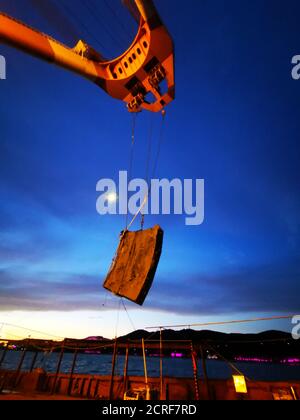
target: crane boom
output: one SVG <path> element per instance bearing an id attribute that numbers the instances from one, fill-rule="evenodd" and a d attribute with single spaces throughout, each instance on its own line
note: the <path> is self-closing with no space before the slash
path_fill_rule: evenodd
<path id="1" fill-rule="evenodd" d="M 100 54 L 80 39 L 74 48 L 70 48 L 51 37 L 11 17 L 4 13 L 0 12 L 0 42 L 5 43 L 37 57 L 76 73 L 95 83 L 111 96 L 126 102 L 129 112 L 139 112 L 142 108 L 154 112 L 159 112 L 175 98 L 174 62 L 174 53 L 173 42 L 166 28 L 163 24 L 157 12 L 152 0 L 129 0 L 136 8 L 141 17 L 137 35 L 131 46 L 120 56 L 112 60 L 107 60 Z M 167 82 L 167 89 L 163 92 L 162 85 L 163 80 Z M 152 102 L 148 97 L 152 92 Z"/>

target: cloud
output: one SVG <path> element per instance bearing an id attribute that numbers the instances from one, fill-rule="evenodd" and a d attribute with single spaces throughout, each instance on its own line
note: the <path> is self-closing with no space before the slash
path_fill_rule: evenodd
<path id="1" fill-rule="evenodd" d="M 300 258 L 289 261 L 247 269 L 236 269 L 217 275 L 200 275 L 187 278 L 182 275 L 183 282 L 179 282 L 177 278 L 173 283 L 169 280 L 165 282 L 156 281 L 146 307 L 183 314 L 198 315 L 215 315 L 227 313 L 248 312 L 282 312 L 295 313 L 299 312 L 300 280 Z"/>
<path id="2" fill-rule="evenodd" d="M 104 294 L 101 285 L 101 279 L 95 276 L 81 275 L 64 276 L 52 273 L 38 275 L 29 277 L 20 273 L 13 274 L 3 269 L 0 273 L 0 311 L 15 310 L 33 310 L 40 311 L 61 310 L 66 311 L 90 309 L 99 309 L 104 299 Z"/>
<path id="3" fill-rule="evenodd" d="M 145 309 L 165 311 L 176 314 L 197 315 L 215 315 L 229 313 L 269 312 L 274 313 L 299 313 L 300 277 L 300 260 L 295 260 L 283 262 L 268 266 L 263 266 L 252 269 L 241 269 L 219 275 L 193 276 L 189 278 L 185 278 L 183 273 L 180 277 L 185 281 L 179 281 L 179 277 L 166 281 L 157 277 L 145 305 Z M 90 275 L 64 275 L 53 273 L 45 273 L 29 277 L 20 273 L 13 273 L 3 269 L 0 273 L 0 307 L 2 311 L 21 309 L 26 310 L 46 311 L 55 310 L 69 311 L 76 310 L 106 310 L 114 308 L 109 301 L 105 308 L 102 307 L 106 293 L 102 287 L 103 277 Z"/>

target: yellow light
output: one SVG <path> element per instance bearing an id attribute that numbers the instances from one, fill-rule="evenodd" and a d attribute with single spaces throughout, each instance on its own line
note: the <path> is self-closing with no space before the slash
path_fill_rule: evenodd
<path id="1" fill-rule="evenodd" d="M 109 203 L 115 203 L 117 201 L 118 197 L 116 193 L 111 193 L 107 194 L 107 199 Z"/>
<path id="2" fill-rule="evenodd" d="M 245 377 L 241 375 L 233 375 L 233 378 L 236 392 L 239 393 L 243 394 L 247 394 L 247 386 Z"/>

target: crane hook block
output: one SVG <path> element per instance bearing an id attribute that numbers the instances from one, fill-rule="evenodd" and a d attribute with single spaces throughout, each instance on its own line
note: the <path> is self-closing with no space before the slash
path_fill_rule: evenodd
<path id="1" fill-rule="evenodd" d="M 110 62 L 107 69 L 109 73 L 105 79 L 104 88 L 111 96 L 121 99 L 127 103 L 127 107 L 130 112 L 138 112 L 144 109 L 154 112 L 159 112 L 165 108 L 175 97 L 174 56 L 174 47 L 172 39 L 168 31 L 164 25 L 158 13 L 152 0 L 123 0 L 123 2 L 135 17 L 139 15 L 139 29 L 136 37 L 129 49 L 122 55 L 118 58 Z"/>
<path id="2" fill-rule="evenodd" d="M 122 55 L 115 59 L 108 60 L 81 39 L 74 48 L 70 48 L 51 37 L 5 14 L 0 11 L 0 41 L 22 50 L 37 57 L 79 74 L 99 86 L 112 97 L 124 101 L 130 112 L 138 112 L 144 109 L 154 112 L 161 112 L 175 97 L 174 62 L 174 51 L 173 42 L 169 33 L 161 20 L 152 0 L 122 0 L 134 16 L 139 18 L 139 26 L 137 35 L 132 44 Z"/>
<path id="3" fill-rule="evenodd" d="M 121 236 L 120 243 L 117 252 L 105 281 L 103 287 L 118 296 L 123 297 L 139 305 L 143 305 L 152 284 L 161 255 L 163 240 L 163 231 L 158 225 L 151 229 L 134 232 L 125 231 Z"/>

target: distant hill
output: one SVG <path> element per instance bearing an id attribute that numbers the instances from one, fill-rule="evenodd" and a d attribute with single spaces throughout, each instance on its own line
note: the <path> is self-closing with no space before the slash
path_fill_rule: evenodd
<path id="1" fill-rule="evenodd" d="M 163 330 L 162 333 L 163 340 L 179 341 L 184 340 L 193 341 L 194 343 L 206 341 L 225 342 L 227 343 L 239 341 L 254 341 L 252 342 L 271 340 L 288 340 L 293 341 L 290 333 L 278 331 L 268 331 L 256 334 L 252 334 L 224 333 L 207 330 L 198 331 L 190 329 L 185 329 L 180 331 L 170 330 Z M 124 336 L 120 337 L 120 341 L 127 340 L 139 340 L 143 339 L 160 340 L 160 331 L 152 332 L 144 330 L 138 330 Z"/>
<path id="2" fill-rule="evenodd" d="M 294 363 L 300 363 L 300 340 L 294 340 L 290 333 L 279 331 L 266 331 L 261 333 L 255 334 L 224 333 L 206 330 L 197 331 L 192 329 L 186 329 L 178 331 L 170 330 L 162 330 L 163 354 L 168 357 L 175 353 L 188 357 L 192 356 L 190 343 L 193 343 L 194 350 L 199 354 L 205 354 L 206 357 L 246 361 L 267 361 L 282 362 L 291 361 Z M 56 349 L 53 351 L 60 351 L 63 344 L 65 351 L 71 351 L 75 348 L 92 351 L 110 354 L 113 350 L 114 346 L 114 341 L 100 336 L 90 336 L 82 340 L 66 338 L 63 342 L 57 343 L 51 340 L 40 340 L 32 339 L 16 340 L 15 344 L 22 349 L 24 345 L 33 351 L 37 348 Z M 138 355 L 142 353 L 142 339 L 144 339 L 146 348 L 148 355 L 157 356 L 160 352 L 160 331 L 151 332 L 144 330 L 138 330 L 118 338 L 119 347 L 117 352 L 125 354 L 126 350 L 126 344 L 131 342 L 130 353 Z"/>
<path id="3" fill-rule="evenodd" d="M 249 360 L 253 359 L 258 360 L 280 362 L 287 359 L 295 359 L 299 360 L 300 350 L 300 341 L 293 340 L 290 333 L 279 331 L 267 331 L 256 334 L 252 334 L 224 333 L 206 330 L 198 331 L 188 329 L 179 331 L 171 330 L 162 330 L 162 339 L 164 344 L 164 354 L 167 355 L 177 350 L 181 341 L 189 341 L 193 342 L 194 347 L 198 352 L 200 344 L 208 356 L 218 356 L 219 358 Z M 142 330 L 138 330 L 119 338 L 119 342 L 126 342 L 130 341 L 139 342 L 143 339 L 146 340 L 146 345 L 152 341 L 160 341 L 160 331 L 152 332 Z M 187 345 L 185 350 L 181 351 L 186 357 L 190 355 L 189 345 Z"/>

